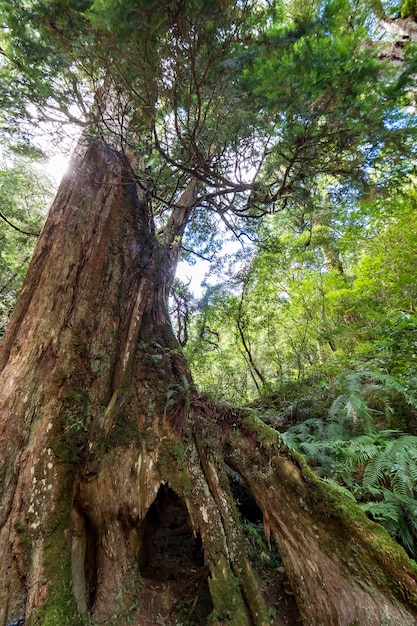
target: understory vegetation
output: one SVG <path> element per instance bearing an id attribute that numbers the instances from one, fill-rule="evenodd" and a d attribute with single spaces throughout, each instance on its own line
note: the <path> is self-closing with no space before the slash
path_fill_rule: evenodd
<path id="1" fill-rule="evenodd" d="M 271 217 L 262 234 L 262 243 L 253 246 L 253 255 L 239 258 L 240 275 L 207 287 L 191 318 L 190 337 L 186 350 L 192 364 L 196 382 L 205 391 L 240 405 L 251 405 L 266 422 L 281 432 L 285 442 L 302 454 L 318 475 L 334 482 L 359 503 L 372 519 L 382 524 L 413 558 L 417 557 L 417 318 L 416 309 L 417 256 L 415 195 L 411 189 L 403 189 L 378 200 L 352 203 L 341 211 L 327 209 L 312 215 L 300 215 L 297 223 L 286 214 Z"/>

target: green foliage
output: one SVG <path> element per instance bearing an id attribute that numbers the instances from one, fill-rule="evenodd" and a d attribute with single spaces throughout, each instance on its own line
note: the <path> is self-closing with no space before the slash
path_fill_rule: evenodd
<path id="1" fill-rule="evenodd" d="M 265 539 L 265 531 L 262 522 L 251 522 L 247 520 L 243 520 L 242 525 L 245 541 L 245 550 L 251 562 L 255 564 L 263 573 L 274 572 L 276 568 L 282 565 L 282 560 L 273 542 L 269 547 Z"/>
<path id="2" fill-rule="evenodd" d="M 244 71 L 244 79 L 263 108 L 287 113 L 279 152 L 270 157 L 262 173 L 270 193 L 274 173 L 285 170 L 292 190 L 282 212 L 263 219 L 250 254 L 237 257 L 240 271 L 231 279 L 222 267 L 223 283 L 207 291 L 193 320 L 192 338 L 187 347 L 198 386 L 239 403 L 255 401 L 267 422 L 282 431 L 288 444 L 298 449 L 321 476 L 338 482 L 341 489 L 346 489 L 415 556 L 415 459 L 410 452 L 417 442 L 416 365 L 416 221 L 412 150 L 406 164 L 394 158 L 398 134 L 389 146 L 383 138 L 389 124 L 408 126 L 397 104 L 383 115 L 371 86 L 379 71 L 371 55 L 362 66 L 364 73 L 353 87 L 343 82 L 344 69 L 331 64 L 347 54 L 354 59 L 360 42 L 345 30 L 346 40 L 331 33 L 323 37 L 298 16 L 291 29 L 268 33 L 282 52 L 281 58 L 271 53 L 269 48 Z M 375 133 L 376 144 L 369 142 L 370 151 L 363 150 L 364 135 L 356 123 L 356 105 Z M 345 129 L 346 147 L 326 135 L 330 127 L 342 128 L 338 115 L 353 123 Z M 325 160 L 337 146 L 342 178 L 333 175 Z M 292 156 L 301 154 L 303 179 L 294 178 Z M 299 97 L 295 102 L 286 83 L 296 75 L 299 79 Z M 343 102 L 334 102 L 330 86 L 339 82 Z M 277 76 L 282 90 L 269 90 L 271 76 Z M 260 58 L 267 61 L 265 72 L 256 65 Z M 316 158 L 313 164 L 306 154 L 314 147 Z M 363 170 L 355 180 L 351 176 L 356 165 Z M 328 21 L 340 19 L 342 13 L 332 16 L 330 3 Z M 353 169 L 343 170 L 344 154 Z M 311 75 L 309 53 L 317 64 Z M 326 55 L 326 50 L 336 52 L 332 61 Z M 293 153 L 300 136 L 305 142 Z M 307 115 L 306 100 L 314 104 Z M 310 189 L 303 195 L 304 181 Z M 322 53 L 327 67 L 320 65 Z"/>
<path id="3" fill-rule="evenodd" d="M 209 290 L 201 302 L 192 324 L 191 340 L 188 349 L 198 383 L 210 389 L 218 388 L 222 394 L 244 402 L 271 390 L 281 391 L 290 380 L 319 378 L 324 386 L 332 386 L 342 371 L 372 371 L 374 376 L 392 373 L 411 394 L 415 388 L 416 350 L 415 286 L 417 282 L 415 258 L 416 211 L 414 193 L 406 186 L 403 194 L 386 189 L 386 198 L 371 205 L 366 198 L 348 198 L 347 205 L 331 206 L 327 191 L 321 194 L 324 205 L 315 213 L 301 215 L 284 213 L 265 219 L 259 233 L 259 244 L 244 264 L 236 278 Z M 414 427 L 415 411 L 404 403 L 404 396 L 395 400 L 392 416 L 396 426 Z M 243 357 L 241 331 L 250 347 L 253 363 Z M 252 378 L 254 363 L 265 379 L 257 379 L 259 390 Z M 352 405 L 349 410 L 363 410 Z"/>
<path id="4" fill-rule="evenodd" d="M 280 203 L 280 198 L 284 199 L 284 206 L 311 208 L 316 185 L 327 177 L 327 182 L 348 194 L 353 188 L 362 189 L 369 183 L 369 163 L 380 170 L 387 155 L 397 151 L 402 133 L 408 134 L 408 124 L 395 97 L 404 98 L 396 88 L 394 100 L 387 99 L 387 91 L 396 79 L 378 59 L 378 48 L 364 47 L 364 38 L 370 35 L 371 23 L 367 19 L 368 8 L 357 6 L 355 10 L 347 0 L 335 0 L 323 4 L 313 2 L 298 8 L 291 17 L 291 8 L 284 23 L 274 22 L 261 41 L 262 51 L 256 55 L 244 70 L 243 81 L 245 88 L 251 91 L 260 109 L 270 121 L 271 126 L 280 127 L 280 142 L 271 147 L 260 177 L 263 192 L 267 189 L 272 203 Z M 396 124 L 396 132 L 387 134 L 388 126 Z M 285 172 L 284 181 L 276 172 Z"/>
<path id="5" fill-rule="evenodd" d="M 206 257 L 214 255 L 223 235 L 219 220 L 249 246 L 218 264 L 219 284 L 209 287 L 200 303 L 193 302 L 186 286 L 176 281 L 173 302 L 179 339 L 190 359 L 197 385 L 216 396 L 241 404 L 251 401 L 274 403 L 267 419 L 286 432 L 287 440 L 298 447 L 323 475 L 338 478 L 351 488 L 354 463 L 339 455 L 348 450 L 363 465 L 362 489 L 386 489 L 410 499 L 404 476 L 388 475 L 385 464 L 365 455 L 380 447 L 378 431 L 417 430 L 416 375 L 417 334 L 416 195 L 414 189 L 416 117 L 413 90 L 414 50 L 408 45 L 401 70 L 380 59 L 380 46 L 368 44 L 375 37 L 374 11 L 379 17 L 387 7 L 353 5 L 347 0 L 233 3 L 228 0 L 157 1 L 133 0 L 20 0 L 0 3 L 5 28 L 1 32 L 0 98 L 2 102 L 1 132 L 13 138 L 20 152 L 33 150 L 27 138 L 48 119 L 90 125 L 85 134 L 100 134 L 136 158 L 157 231 L 161 233 L 191 179 L 198 181 L 199 193 L 185 233 L 185 257 L 197 250 Z M 18 290 L 31 246 L 23 232 L 39 232 L 39 194 L 27 201 L 35 183 L 18 162 L 5 163 L 0 175 L 1 211 L 18 230 L 1 220 L 0 291 L 3 329 Z M 187 380 L 167 391 L 166 410 L 180 404 L 187 410 L 193 388 Z M 402 2 L 402 15 L 413 16 L 414 3 Z M 82 435 L 83 426 L 77 417 L 69 435 Z M 163 355 L 151 354 L 152 365 L 160 368 Z"/>
<path id="6" fill-rule="evenodd" d="M 401 5 L 401 17 L 415 17 L 417 14 L 417 5 L 416 0 L 402 0 Z"/>
<path id="7" fill-rule="evenodd" d="M 3 335 L 17 296 L 20 290 L 27 269 L 31 254 L 44 221 L 47 206 L 51 199 L 51 194 L 46 179 L 33 167 L 33 163 L 26 157 L 17 156 L 3 150 L 0 166 L 0 340 Z"/>
<path id="8" fill-rule="evenodd" d="M 2 54 L 2 63 L 0 67 L 0 97 L 2 104 L 0 127 L 2 133 L 12 137 L 19 145 L 26 145 L 31 138 L 48 132 L 48 126 L 40 124 L 47 121 L 51 130 L 51 123 L 56 122 L 52 129 L 56 139 L 58 131 L 61 139 L 63 132 L 62 123 L 69 120 L 73 123 L 82 120 L 88 109 L 87 100 L 83 103 L 83 98 L 87 96 L 89 80 L 78 71 L 76 59 L 82 52 L 91 49 L 91 41 L 82 12 L 89 4 L 89 0 L 32 0 L 28 1 L 17 0 L 13 2 L 1 1 L 0 9 L 4 27 L 1 34 Z M 82 32 L 82 43 L 79 37 L 73 35 Z M 87 73 L 91 78 L 91 68 L 87 68 Z"/>
<path id="9" fill-rule="evenodd" d="M 367 244 L 370 257 L 373 243 L 379 246 L 384 241 L 384 252 L 377 267 L 383 277 L 383 267 L 399 277 L 390 284 L 390 297 L 382 299 L 379 293 L 387 283 L 379 280 L 374 300 L 369 298 L 361 311 L 360 306 L 376 270 L 362 272 L 364 255 L 354 267 L 357 277 L 349 282 L 344 275 L 326 270 L 326 259 L 296 246 L 291 249 L 271 238 L 263 251 L 250 262 L 250 272 L 244 272 L 244 297 L 240 299 L 224 288 L 215 290 L 203 302 L 196 322 L 199 335 L 199 355 L 190 352 L 198 383 L 244 404 L 248 397 L 244 379 L 247 375 L 248 363 L 239 359 L 239 350 L 232 347 L 239 337 L 234 327 L 239 306 L 245 310 L 245 330 L 253 352 L 265 373 L 269 373 L 279 357 L 278 378 L 268 378 L 257 404 L 264 421 L 283 432 L 285 442 L 300 451 L 319 475 L 336 482 L 341 490 L 348 491 L 375 520 L 383 524 L 415 559 L 417 552 L 415 527 L 416 493 L 416 437 L 397 430 L 402 427 L 416 429 L 417 399 L 413 382 L 415 354 L 415 319 L 412 314 L 392 311 L 391 318 L 386 317 L 387 306 L 392 302 L 404 304 L 408 295 L 408 282 L 404 295 L 403 277 L 393 262 L 387 264 L 387 257 L 401 265 L 402 271 L 414 271 L 413 260 L 407 258 L 405 241 L 385 236 L 385 229 L 392 231 L 404 222 L 404 205 L 375 236 L 368 236 Z M 330 350 L 318 363 L 316 342 L 323 337 L 323 325 L 326 324 L 326 340 L 350 350 L 349 358 L 340 350 Z M 338 287 L 346 306 L 346 295 L 358 290 L 354 312 L 346 325 L 349 309 L 339 316 Z M 298 356 L 298 373 L 309 373 L 305 379 L 288 377 L 296 361 Z M 270 337 L 280 342 L 280 349 L 270 350 Z M 346 365 L 359 366 L 365 362 L 367 369 L 346 370 Z M 343 242 L 343 247 L 354 253 L 348 232 L 349 247 Z M 308 360 L 300 368 L 301 354 L 307 355 Z M 204 362 L 204 372 L 199 371 L 199 358 Z M 298 333 L 303 322 L 308 332 Z M 406 214 L 414 220 L 411 209 Z"/>
<path id="10" fill-rule="evenodd" d="M 372 517 L 376 521 L 382 524 L 388 531 L 406 550 L 411 557 L 415 559 L 417 554 L 417 527 L 416 523 L 417 511 L 417 499 L 411 497 L 405 496 L 398 492 L 385 489 L 373 491 L 373 496 L 382 498 L 378 501 L 373 501 L 361 504 L 362 509 Z"/>
<path id="11" fill-rule="evenodd" d="M 29 141 L 52 123 L 62 134 L 65 122 L 82 126 L 85 137 L 99 135 L 125 152 L 134 164 L 161 242 L 172 211 L 178 213 L 189 182 L 198 182 L 198 196 L 192 199 L 186 232 L 174 238 L 186 256 L 215 257 L 226 227 L 244 246 L 244 251 L 218 262 L 216 286 L 208 286 L 201 303 L 193 303 L 185 285 L 176 282 L 173 299 L 178 336 L 190 359 L 196 384 L 206 392 L 239 404 L 254 402 L 265 421 L 282 431 L 286 442 L 301 452 L 318 474 L 355 498 L 369 515 L 384 525 L 412 556 L 417 557 L 417 386 L 417 299 L 415 158 L 416 154 L 415 50 L 405 42 L 401 69 L 381 59 L 374 19 L 395 8 L 392 2 L 366 4 L 344 0 L 271 2 L 216 0 L 0 0 L 3 27 L 0 34 L 0 133 L 13 139 L 16 153 L 28 158 L 37 150 Z M 33 170 L 8 156 L 0 169 L 0 336 L 21 283 L 32 247 L 27 234 L 40 232 L 44 202 L 36 188 Z M 56 434 L 57 453 L 71 465 L 83 454 L 91 400 L 83 381 L 74 381 L 63 400 L 61 432 Z M 48 573 L 54 586 L 45 604 L 44 623 L 64 623 L 76 616 L 69 578 L 68 546 L 57 542 L 68 537 L 63 526 L 52 533 Z M 236 586 L 222 584 L 227 577 L 220 561 L 209 582 L 219 618 L 246 615 Z M 182 425 L 198 393 L 185 376 L 168 389 L 163 399 L 167 416 Z M 166 443 L 159 467 L 161 475 L 176 473 L 178 494 L 192 489 L 183 446 L 175 439 Z M 267 565 L 275 559 L 265 544 L 261 525 L 245 524 L 247 543 Z M 126 442 L 140 434 L 120 409 L 109 446 Z M 165 360 L 158 343 L 149 355 L 149 367 L 158 371 Z M 275 436 L 263 424 L 264 431 L 258 439 L 265 448 L 275 444 Z M 415 0 L 401 2 L 401 15 L 414 17 Z M 62 567 L 52 567 L 59 551 L 66 556 Z"/>
<path id="12" fill-rule="evenodd" d="M 375 395 L 380 395 L 381 405 L 390 394 L 405 391 L 398 382 L 387 376 L 373 378 L 379 382 L 372 384 L 372 399 L 369 394 L 369 382 L 363 382 L 360 389 L 360 381 L 371 377 L 369 372 L 365 374 L 350 374 L 344 378 L 348 381 L 348 388 L 332 405 L 327 419 L 309 419 L 291 428 L 283 434 L 284 441 L 299 451 L 323 478 L 334 480 L 343 490 L 348 489 L 365 511 L 386 528 L 396 540 L 400 542 L 414 559 L 417 555 L 417 531 L 415 519 L 417 508 L 417 437 L 394 430 L 378 430 L 372 419 L 373 411 L 364 399 L 376 401 Z M 416 397 L 408 397 L 411 404 L 415 407 Z M 361 414 L 365 419 L 360 420 Z"/>

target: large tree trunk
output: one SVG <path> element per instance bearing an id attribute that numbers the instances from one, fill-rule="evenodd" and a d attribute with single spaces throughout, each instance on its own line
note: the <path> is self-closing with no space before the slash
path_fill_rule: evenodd
<path id="1" fill-rule="evenodd" d="M 283 448 L 278 449 L 277 435 L 256 421 L 218 407 L 195 393 L 187 366 L 171 330 L 166 311 L 166 289 L 172 279 L 173 258 L 155 235 L 145 199 L 124 156 L 97 141 L 74 157 L 71 172 L 63 182 L 44 229 L 0 351 L 0 555 L 0 626 L 24 617 L 28 625 L 58 626 L 87 623 L 88 614 L 98 623 L 134 624 L 171 623 L 181 589 L 187 588 L 185 621 L 214 624 L 263 625 L 271 623 L 261 586 L 245 554 L 244 541 L 227 477 L 224 456 L 246 481 L 263 513 L 265 532 L 277 541 L 305 624 L 327 626 L 346 625 L 412 625 L 417 614 L 415 571 L 402 550 L 341 497 L 318 481 Z M 181 559 L 171 546 L 179 542 L 184 553 L 183 569 L 173 567 Z M 184 221 L 174 220 L 183 229 Z"/>
<path id="2" fill-rule="evenodd" d="M 98 620 L 107 621 L 113 616 L 140 624 L 168 612 L 175 601 L 167 585 L 156 595 L 150 580 L 170 577 L 154 571 L 151 550 L 155 534 L 179 530 L 178 515 L 187 517 L 198 542 L 205 547 L 200 573 L 210 591 L 213 624 L 229 617 L 234 624 L 265 623 L 267 612 L 251 569 L 240 547 L 237 518 L 221 476 L 211 462 L 205 475 L 195 441 L 187 434 L 192 388 L 189 371 L 168 322 L 166 310 L 166 286 L 172 280 L 172 257 L 154 235 L 145 199 L 124 156 L 98 142 L 77 154 L 56 198 L 29 269 L 26 281 L 1 347 L 0 451 L 1 467 L 0 550 L 3 559 L 0 574 L 0 625 L 25 616 L 29 624 L 76 624 L 75 615 L 91 612 Z"/>

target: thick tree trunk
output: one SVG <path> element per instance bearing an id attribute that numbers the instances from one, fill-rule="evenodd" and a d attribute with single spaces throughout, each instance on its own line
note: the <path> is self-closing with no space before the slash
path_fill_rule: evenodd
<path id="1" fill-rule="evenodd" d="M 240 473 L 254 494 L 263 514 L 266 534 L 277 541 L 305 624 L 342 625 L 413 624 L 417 613 L 415 573 L 404 553 L 385 535 L 330 489 L 315 479 L 300 462 L 278 446 L 275 432 L 234 412 L 222 410 L 196 394 L 187 367 L 166 316 L 166 289 L 172 279 L 173 259 L 155 236 L 145 200 L 125 158 L 98 141 L 75 157 L 70 175 L 63 182 L 42 234 L 0 352 L 0 613 L 0 626 L 25 617 L 27 625 L 55 626 L 94 623 L 134 624 L 175 623 L 180 592 L 187 605 L 182 621 L 216 624 L 263 625 L 271 623 L 261 587 L 246 556 L 241 529 L 229 485 L 223 456 Z M 181 206 L 171 227 L 183 229 Z"/>
<path id="2" fill-rule="evenodd" d="M 91 613 L 102 622 L 115 615 L 129 623 L 142 624 L 170 611 L 175 601 L 167 584 L 152 603 L 152 570 L 155 565 L 150 549 L 155 534 L 178 530 L 172 516 L 187 517 L 197 542 L 204 545 L 204 561 L 196 574 L 210 590 L 212 623 L 267 624 L 267 612 L 252 571 L 239 545 L 238 521 L 221 474 L 208 460 L 205 470 L 193 439 L 186 435 L 192 389 L 189 372 L 166 316 L 166 286 L 172 278 L 172 259 L 155 237 L 145 202 L 124 157 L 98 142 L 74 158 L 70 175 L 63 182 L 42 234 L 21 295 L 1 348 L 0 451 L 1 465 L 0 552 L 3 560 L 0 575 L 0 625 L 26 616 L 27 624 L 76 624 L 76 615 Z M 193 611 L 200 600 L 194 589 Z"/>

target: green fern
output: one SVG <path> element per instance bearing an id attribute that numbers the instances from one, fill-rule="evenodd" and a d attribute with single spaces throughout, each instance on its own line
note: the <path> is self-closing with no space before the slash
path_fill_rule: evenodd
<path id="1" fill-rule="evenodd" d="M 416 480 L 417 472 L 417 457 L 416 453 L 417 443 L 417 437 L 410 435 L 403 435 L 395 439 L 388 439 L 385 431 L 381 431 L 376 439 L 378 449 L 378 453 L 371 458 L 367 464 L 365 470 L 362 483 L 364 487 L 375 486 L 388 486 L 393 492 L 412 497 L 417 494 Z M 392 437 L 392 431 L 388 431 L 388 436 Z"/>
<path id="2" fill-rule="evenodd" d="M 374 501 L 366 503 L 362 503 L 361 507 L 366 513 L 371 515 L 374 520 L 377 521 L 387 527 L 387 529 L 392 530 L 398 526 L 398 504 L 391 501 L 384 500 L 382 501 Z"/>
<path id="3" fill-rule="evenodd" d="M 375 436 L 369 435 L 363 435 L 347 441 L 341 442 L 336 452 L 338 460 L 344 460 L 348 462 L 350 466 L 361 466 L 366 464 L 371 459 L 378 455 L 379 449 L 378 445 L 376 445 Z"/>
<path id="4" fill-rule="evenodd" d="M 417 399 L 413 394 L 409 392 L 408 387 L 392 376 L 384 373 L 366 370 L 361 373 L 361 374 L 369 379 L 373 384 L 375 389 L 381 390 L 382 389 L 389 393 L 394 392 L 402 396 L 409 405 L 415 409 L 417 409 Z"/>
<path id="5" fill-rule="evenodd" d="M 374 520 L 382 524 L 413 558 L 417 557 L 417 437 L 390 429 L 379 431 L 371 429 L 364 434 L 353 436 L 351 419 L 349 419 L 346 399 L 339 396 L 332 419 L 325 420 L 311 419 L 299 424 L 282 435 L 286 443 L 300 451 L 321 477 L 335 481 L 343 491 L 347 489 L 355 495 L 363 508 Z"/>
<path id="6" fill-rule="evenodd" d="M 337 421 L 328 421 L 326 424 L 323 435 L 326 439 L 336 441 L 346 441 L 350 439 L 352 435 L 350 424 L 346 420 L 341 421 L 335 420 Z"/>
<path id="7" fill-rule="evenodd" d="M 378 494 L 381 499 L 378 501 L 373 501 L 361 504 L 361 508 L 376 521 L 382 524 L 388 531 L 406 550 L 412 558 L 416 558 L 417 552 L 417 500 L 411 497 L 385 489 L 381 489 Z"/>
<path id="8" fill-rule="evenodd" d="M 417 399 L 408 392 L 407 388 L 391 376 L 371 371 L 345 373 L 340 379 L 340 392 L 331 405 L 327 419 L 309 419 L 293 427 L 283 434 L 284 441 L 290 446 L 300 451 L 321 477 L 335 481 L 341 490 L 348 490 L 355 495 L 364 510 L 376 521 L 384 525 L 394 538 L 399 541 L 413 558 L 417 558 L 417 437 L 392 429 L 378 430 L 374 419 L 380 415 L 389 415 L 392 411 L 388 400 L 400 394 L 410 406 L 417 409 Z"/>
<path id="9" fill-rule="evenodd" d="M 287 445 L 295 449 L 300 450 L 300 446 L 304 441 L 308 441 L 312 438 L 318 440 L 322 440 L 322 434 L 325 428 L 325 423 L 323 420 L 315 418 L 311 418 L 300 423 L 292 427 L 282 434 L 282 438 Z"/>
<path id="10" fill-rule="evenodd" d="M 393 410 L 388 401 L 399 395 L 403 397 L 407 404 L 417 410 L 417 398 L 409 392 L 408 388 L 394 377 L 384 373 L 368 370 L 343 373 L 339 378 L 341 393 L 333 402 L 329 411 L 329 419 L 333 422 L 346 422 L 346 426 L 354 433 L 362 432 L 369 433 L 375 432 L 374 416 L 383 415 L 388 418 L 392 416 Z M 377 410 L 373 405 L 377 402 L 382 406 L 384 410 Z"/>
<path id="11" fill-rule="evenodd" d="M 377 456 L 372 458 L 366 465 L 363 477 L 362 484 L 365 488 L 370 487 L 376 487 L 384 485 L 384 481 L 387 477 L 384 469 L 386 470 L 385 460 L 379 453 Z"/>

